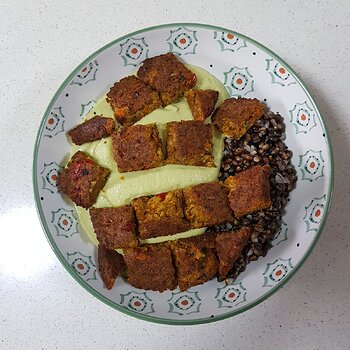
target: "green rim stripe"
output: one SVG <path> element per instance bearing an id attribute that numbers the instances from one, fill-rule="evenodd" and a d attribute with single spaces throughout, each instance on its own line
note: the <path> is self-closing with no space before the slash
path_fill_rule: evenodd
<path id="1" fill-rule="evenodd" d="M 162 324 L 177 325 L 193 325 L 207 323 L 222 320 L 237 315 L 254 307 L 262 302 L 275 293 L 291 279 L 304 263 L 311 253 L 320 237 L 325 225 L 330 209 L 333 195 L 334 179 L 334 163 L 332 146 L 329 133 L 316 104 L 300 78 L 290 66 L 282 59 L 268 48 L 256 41 L 246 36 L 231 30 L 224 28 L 206 24 L 194 23 L 171 23 L 154 26 L 133 32 L 114 40 L 96 51 L 75 68 L 60 86 L 54 95 L 44 113 L 36 138 L 34 147 L 33 168 L 33 183 L 35 200 L 36 206 L 44 232 L 52 249 L 61 263 L 75 280 L 90 293 L 101 301 L 114 308 L 128 315 L 144 320 Z M 302 88 L 312 103 L 313 107 L 320 117 L 320 121 L 326 136 L 325 140 L 328 146 L 328 152 L 330 163 L 330 183 L 328 188 L 326 208 L 319 227 L 311 244 L 305 254 L 297 264 L 287 275 L 283 280 L 260 297 L 252 302 L 236 310 L 230 311 L 222 315 L 194 320 L 174 320 L 144 315 L 130 310 L 120 306 L 96 291 L 85 281 L 80 278 L 76 272 L 67 261 L 60 251 L 51 235 L 42 210 L 38 189 L 37 176 L 37 158 L 39 142 L 45 122 L 47 116 L 51 110 L 58 97 L 66 86 L 81 69 L 101 52 L 121 41 L 131 36 L 146 32 L 168 27 L 178 27 L 180 26 L 186 26 L 202 28 L 210 30 L 225 31 L 233 33 L 238 37 L 247 41 L 253 44 L 281 63 L 286 67 Z"/>

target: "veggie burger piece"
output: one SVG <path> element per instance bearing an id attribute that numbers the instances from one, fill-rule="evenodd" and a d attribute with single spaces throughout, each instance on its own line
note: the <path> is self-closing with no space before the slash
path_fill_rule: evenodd
<path id="1" fill-rule="evenodd" d="M 158 92 L 163 106 L 164 107 L 173 102 L 175 102 L 189 89 L 195 86 L 197 80 L 196 75 L 192 72 L 181 62 L 177 58 L 173 53 L 167 53 L 161 55 L 146 59 L 137 72 L 138 77 Z"/>
<path id="2" fill-rule="evenodd" d="M 132 125 L 157 108 L 161 107 L 161 102 L 157 92 L 155 91 L 141 80 L 135 76 L 128 76 L 115 83 L 111 88 L 107 94 L 106 100 L 112 107 L 116 119 L 122 126 L 130 126 Z"/>
<path id="3" fill-rule="evenodd" d="M 91 207 L 95 202 L 99 193 L 104 186 L 110 173 L 109 170 L 100 166 L 91 158 L 83 152 L 79 151 L 72 156 L 65 169 L 59 175 L 57 184 L 60 190 L 64 193 L 76 204 L 85 208 Z"/>
<path id="4" fill-rule="evenodd" d="M 68 134 L 71 138 L 72 142 L 77 145 L 81 145 L 85 143 L 90 142 L 104 138 L 110 136 L 114 130 L 115 126 L 115 122 L 112 118 L 108 118 L 96 115 L 96 116 L 90 119 L 85 121 L 79 125 L 69 131 L 68 130 Z"/>

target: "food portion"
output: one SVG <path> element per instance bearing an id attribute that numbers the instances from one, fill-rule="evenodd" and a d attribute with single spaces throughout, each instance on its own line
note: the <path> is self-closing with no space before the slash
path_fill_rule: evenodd
<path id="1" fill-rule="evenodd" d="M 209 117 L 213 112 L 218 99 L 219 94 L 218 91 L 207 89 L 209 90 L 192 89 L 185 92 L 185 96 L 192 114 L 194 120 L 203 121 Z"/>
<path id="2" fill-rule="evenodd" d="M 111 106 L 114 112 L 114 115 L 117 121 L 123 126 L 131 126 L 145 116 L 161 106 L 161 102 L 159 98 L 158 93 L 149 86 L 135 76 L 128 76 L 115 83 L 107 94 L 106 100 Z"/>
<path id="3" fill-rule="evenodd" d="M 185 201 L 185 211 L 186 217 L 189 221 L 192 228 L 204 227 L 232 221 L 233 217 L 228 201 L 228 191 L 223 184 L 216 182 L 210 183 L 200 184 L 190 188 L 183 190 Z"/>
<path id="4" fill-rule="evenodd" d="M 174 269 L 170 247 L 165 244 L 156 244 L 135 248 L 129 248 L 124 251 L 124 258 L 127 268 L 128 275 L 127 280 L 133 287 L 149 290 L 153 290 L 162 292 L 168 289 L 172 290 L 176 288 L 177 282 Z"/>
<path id="5" fill-rule="evenodd" d="M 243 227 L 237 231 L 226 232 L 222 232 L 216 235 L 216 245 L 217 255 L 219 259 L 219 279 L 225 279 L 231 269 L 232 269 L 235 262 L 238 259 L 247 243 L 250 236 L 251 230 L 247 227 Z"/>
<path id="6" fill-rule="evenodd" d="M 206 234 L 172 242 L 172 250 L 174 255 L 179 287 L 181 292 L 193 286 L 202 284 L 212 279 L 217 275 L 218 267 L 218 261 L 215 249 L 215 234 L 207 233 Z"/>
<path id="7" fill-rule="evenodd" d="M 91 220 L 98 240 L 100 244 L 109 249 L 125 248 L 130 247 L 134 247 L 139 245 L 136 235 L 136 222 L 133 208 L 129 205 L 120 207 L 104 208 L 90 208 L 90 214 Z"/>
<path id="8" fill-rule="evenodd" d="M 225 181 L 225 184 L 229 190 L 229 203 L 232 210 L 233 210 L 237 219 L 244 215 L 260 210 L 269 208 L 271 205 L 269 178 L 271 171 L 269 164 L 263 166 L 254 166 L 254 167 L 241 172 L 237 175 L 228 177 Z"/>
<path id="9" fill-rule="evenodd" d="M 67 165 L 58 177 L 58 188 L 72 200 L 75 204 L 84 208 L 89 208 L 95 203 L 100 191 L 104 186 L 110 173 L 109 170 L 100 166 L 92 159 L 84 153 L 78 150 L 72 157 Z"/>
<path id="10" fill-rule="evenodd" d="M 215 166 L 214 159 L 212 153 L 213 147 L 212 143 L 213 133 L 212 125 L 203 123 L 198 121 L 190 120 L 191 121 L 171 122 L 166 125 L 166 139 L 167 161 L 168 164 L 176 164 L 198 166 L 206 166 L 211 167 Z"/>
<path id="11" fill-rule="evenodd" d="M 181 232 L 189 231 L 190 226 L 184 215 L 183 202 L 183 195 L 182 190 L 176 190 L 165 193 L 158 194 L 152 197 L 148 196 L 145 196 L 137 198 L 132 201 L 132 205 L 135 210 L 138 222 L 139 234 L 140 239 L 145 239 L 155 237 L 172 235 Z"/>
<path id="12" fill-rule="evenodd" d="M 115 250 L 111 250 L 106 248 L 102 245 L 98 245 L 98 265 L 101 277 L 108 290 L 112 289 L 118 276 L 123 275 L 125 270 L 125 265 L 124 260 L 122 255 L 118 254 Z"/>
<path id="13" fill-rule="evenodd" d="M 205 124 L 201 122 L 192 120 L 173 122 L 167 123 L 165 127 L 166 139 L 166 158 L 163 153 L 162 142 L 156 124 L 136 125 L 122 128 L 119 131 L 112 134 L 113 151 L 119 172 L 125 172 L 145 170 L 161 166 L 165 164 L 173 164 L 215 167 L 213 153 L 213 128 L 211 124 Z"/>
<path id="14" fill-rule="evenodd" d="M 239 218 L 241 214 L 239 205 L 236 213 L 230 208 L 229 201 L 231 194 L 222 182 L 210 182 L 201 184 L 188 188 L 171 191 L 150 196 L 144 196 L 133 199 L 130 204 L 119 207 L 90 208 L 91 221 L 99 243 L 110 249 L 120 249 L 138 246 L 138 240 L 142 241 L 151 238 L 168 236 L 187 231 L 191 228 L 195 229 L 232 222 L 234 218 Z M 251 213 L 257 210 L 256 203 L 261 207 L 260 198 L 257 194 L 257 200 L 252 196 L 253 205 L 245 207 L 246 213 Z M 260 173 L 262 166 L 257 166 L 241 173 Z"/>
<path id="15" fill-rule="evenodd" d="M 94 206 L 98 207 L 119 206 L 130 204 L 135 197 L 154 195 L 158 193 L 171 191 L 180 188 L 186 188 L 201 183 L 216 181 L 218 177 L 223 150 L 223 138 L 220 132 L 215 129 L 213 135 L 213 153 L 215 167 L 204 167 L 186 166 L 175 164 L 169 164 L 144 171 L 119 172 L 114 157 L 111 137 L 78 146 L 72 144 L 72 154 L 80 150 L 87 154 L 102 166 L 109 169 L 111 173 L 106 184 L 100 193 Z M 144 117 L 134 125 L 145 125 L 156 123 L 160 136 L 165 143 L 166 138 L 165 133 L 166 124 L 173 121 L 192 120 L 192 115 L 185 98 L 181 98 L 178 102 L 169 105 L 165 108 L 159 108 Z M 218 104 L 222 103 L 228 96 L 227 92 L 219 80 L 203 69 L 195 66 L 188 66 L 198 77 L 196 88 L 205 89 L 212 88 L 219 92 Z M 79 220 L 84 230 L 93 242 L 97 243 L 88 211 L 78 206 L 76 208 Z M 87 120 L 96 115 L 110 116 L 114 113 L 103 96 L 88 113 L 84 119 Z"/>
<path id="16" fill-rule="evenodd" d="M 181 62 L 177 58 L 173 53 L 167 53 L 165 54 L 146 59 L 137 72 L 138 77 L 158 92 L 163 106 L 164 107 L 173 102 L 175 102 L 189 89 L 195 86 L 197 79 L 196 75 Z"/>
<path id="17" fill-rule="evenodd" d="M 114 157 L 115 161 L 116 161 L 119 172 L 126 172 L 150 169 L 162 165 L 164 161 L 164 157 L 162 148 L 162 144 L 156 124 L 151 124 L 147 125 L 138 125 L 121 128 L 121 130 L 112 134 L 112 141 Z"/>
<path id="18" fill-rule="evenodd" d="M 212 117 L 213 122 L 223 134 L 237 140 L 247 133 L 247 131 L 256 121 L 260 119 L 265 109 L 265 105 L 257 99 L 237 98 L 230 98 L 225 100 L 223 104 L 217 108 Z"/>
<path id="19" fill-rule="evenodd" d="M 266 254 L 271 240 L 278 230 L 280 218 L 288 196 L 296 181 L 296 174 L 290 160 L 291 154 L 284 145 L 284 126 L 282 117 L 265 111 L 265 105 L 256 99 L 228 98 L 223 86 L 213 76 L 197 67 L 186 67 L 172 53 L 146 59 L 135 76 L 123 78 L 110 89 L 106 98 L 91 111 L 84 122 L 67 133 L 74 143 L 75 154 L 60 175 L 58 181 L 59 188 L 75 202 L 81 223 L 88 235 L 98 242 L 98 259 L 101 276 L 107 288 L 111 289 L 119 275 L 137 288 L 161 291 L 178 287 L 182 291 L 216 277 L 220 280 L 236 278 L 248 262 Z M 112 113 L 119 124 L 104 116 Z"/>
<path id="20" fill-rule="evenodd" d="M 242 252 L 226 276 L 231 280 L 236 279 L 238 275 L 244 271 L 248 263 L 254 261 L 267 254 L 272 245 L 271 241 L 278 233 L 289 195 L 295 186 L 297 179 L 296 171 L 292 163 L 292 153 L 284 143 L 286 137 L 283 117 L 278 114 L 269 111 L 264 113 L 260 119 L 238 140 L 226 138 L 223 157 L 219 177 L 219 181 L 225 181 L 229 176 L 233 176 L 256 166 L 263 166 L 267 163 L 270 167 L 269 185 L 270 189 L 271 207 L 250 213 L 239 218 L 228 224 L 214 226 L 208 229 L 212 232 L 236 231 L 244 226 L 250 228 L 251 232 L 247 243 Z"/>
<path id="21" fill-rule="evenodd" d="M 68 136 L 69 135 L 73 143 L 77 145 L 81 145 L 85 143 L 91 142 L 107 137 L 111 135 L 115 128 L 115 123 L 114 119 L 100 116 L 96 115 L 96 116 L 90 119 L 85 121 L 79 125 L 69 131 L 68 132 Z"/>

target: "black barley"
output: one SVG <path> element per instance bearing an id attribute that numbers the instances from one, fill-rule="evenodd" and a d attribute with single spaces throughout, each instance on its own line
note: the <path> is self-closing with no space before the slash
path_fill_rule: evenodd
<path id="1" fill-rule="evenodd" d="M 247 264 L 251 261 L 255 261 L 261 256 L 265 256 L 271 247 L 271 242 L 278 231 L 290 191 L 294 188 L 297 178 L 295 169 L 291 162 L 292 153 L 283 142 L 286 138 L 283 118 L 278 114 L 267 112 L 248 131 L 240 140 L 225 139 L 224 151 L 218 180 L 223 181 L 229 176 L 234 175 L 251 167 L 257 165 L 269 164 L 271 168 L 270 185 L 272 204 L 270 208 L 263 210 L 241 217 L 239 220 L 235 219 L 233 223 L 219 225 L 208 228 L 208 231 L 217 232 L 231 230 L 237 230 L 243 226 L 247 226 L 251 228 L 251 233 L 250 240 L 228 275 L 226 281 L 234 281 L 241 272 L 245 270 Z"/>

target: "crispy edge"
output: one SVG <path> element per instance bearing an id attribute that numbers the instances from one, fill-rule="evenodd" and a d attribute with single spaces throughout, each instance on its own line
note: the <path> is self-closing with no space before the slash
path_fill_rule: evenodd
<path id="1" fill-rule="evenodd" d="M 183 190 L 184 197 L 185 201 L 185 214 L 188 221 L 189 221 L 192 228 L 197 228 L 215 225 L 225 222 L 229 222 L 233 220 L 233 216 L 229 204 L 227 194 L 228 196 L 228 189 L 222 184 L 218 182 L 211 183 L 205 183 L 194 186 Z M 198 198 L 198 193 L 195 193 L 199 190 L 200 193 L 204 191 L 206 194 L 210 194 L 210 187 L 215 187 L 222 188 L 225 193 L 223 193 L 224 197 L 227 198 L 227 205 L 225 216 L 219 219 L 214 213 L 208 213 L 208 209 L 205 201 L 203 201 L 203 198 Z M 221 207 L 217 209 L 221 211 L 226 208 Z"/>
<path id="2" fill-rule="evenodd" d="M 98 240 L 100 244 L 104 246 L 108 249 L 115 249 L 122 248 L 135 247 L 139 246 L 139 242 L 137 238 L 137 224 L 133 207 L 130 205 L 126 205 L 121 207 L 95 208 L 90 208 L 89 212 L 92 224 Z M 113 220 L 110 215 L 106 214 L 106 211 L 111 211 L 107 209 L 110 209 L 114 211 L 111 215 L 115 216 L 117 211 L 123 210 L 128 212 L 124 213 L 117 213 L 120 215 L 129 215 L 126 219 L 126 223 L 122 227 L 118 227 L 119 231 L 126 228 L 129 232 L 127 232 L 128 238 L 127 240 L 125 236 L 119 238 L 119 242 L 112 246 L 109 242 L 111 241 L 109 232 L 106 234 L 104 222 L 100 219 L 107 217 L 109 222 L 112 222 Z"/>
<path id="3" fill-rule="evenodd" d="M 177 282 L 175 268 L 173 262 L 171 250 L 168 244 L 161 243 L 159 244 L 154 244 L 136 248 L 129 248 L 124 251 L 124 258 L 128 271 L 128 275 L 127 279 L 130 284 L 137 288 L 162 292 L 168 289 L 172 290 L 176 288 Z M 164 265 L 162 259 L 167 259 L 167 266 Z M 159 276 L 163 278 L 160 282 L 156 280 Z M 161 284 L 158 285 L 152 284 L 157 282 Z M 140 266 L 141 271 L 137 270 Z M 144 278 L 149 278 L 145 280 Z"/>
<path id="4" fill-rule="evenodd" d="M 180 291 L 184 291 L 190 288 L 190 287 L 202 284 L 210 280 L 216 276 L 218 271 L 218 259 L 216 255 L 215 248 L 216 244 L 215 239 L 216 234 L 210 233 L 206 233 L 201 235 L 171 242 L 171 247 L 173 252 L 177 274 Z"/>
<path id="5" fill-rule="evenodd" d="M 182 122 L 184 126 L 189 121 L 183 121 L 179 122 L 171 122 L 167 123 L 166 128 L 166 135 L 167 133 L 166 142 L 167 157 L 166 162 L 168 164 L 176 164 L 183 165 L 196 166 L 215 167 L 215 164 L 213 154 L 213 145 L 212 141 L 213 135 L 213 127 L 210 123 L 211 136 L 205 143 L 203 149 L 203 154 L 195 154 L 191 159 L 191 146 L 187 147 L 189 154 L 188 156 L 182 156 L 177 153 L 179 153 L 177 145 L 180 142 L 188 141 L 189 145 L 191 142 L 191 137 L 189 137 L 189 140 L 178 140 L 177 132 L 178 124 Z"/>
<path id="6" fill-rule="evenodd" d="M 265 105 L 257 99 L 236 98 L 231 98 L 224 101 L 224 103 L 215 110 L 212 116 L 212 120 L 214 124 L 222 133 L 236 140 L 237 140 L 247 133 L 248 129 L 253 126 L 256 121 L 262 117 L 265 107 Z"/>
<path id="7" fill-rule="evenodd" d="M 115 121 L 111 118 L 104 117 L 97 115 L 92 118 L 83 122 L 67 132 L 68 135 L 71 139 L 73 143 L 77 145 L 81 145 L 85 143 L 94 141 L 110 136 L 113 131 L 115 127 Z"/>
<path id="8" fill-rule="evenodd" d="M 209 90 L 192 89 L 185 92 L 185 96 L 190 109 L 194 120 L 200 121 L 204 122 L 213 112 L 217 101 L 218 100 L 219 92 L 214 90 Z"/>
<path id="9" fill-rule="evenodd" d="M 247 214 L 260 210 L 270 208 L 272 201 L 271 202 L 270 190 L 269 177 L 271 170 L 269 165 L 262 166 L 258 165 L 237 174 L 237 175 L 228 177 L 223 184 L 229 189 L 229 193 L 228 197 L 230 206 L 237 219 Z M 261 195 L 261 198 L 256 197 Z"/>
<path id="10" fill-rule="evenodd" d="M 183 194 L 181 189 L 158 194 L 151 197 L 147 196 L 138 197 L 132 200 L 132 206 L 134 207 L 138 223 L 140 239 L 144 239 L 174 234 L 186 231 L 190 229 L 190 226 L 185 216 L 183 204 Z M 164 207 L 164 205 L 171 209 L 175 209 L 167 213 Z"/>
<path id="11" fill-rule="evenodd" d="M 119 254 L 114 250 L 110 250 L 106 248 L 99 244 L 98 249 L 98 266 L 100 273 L 102 279 L 107 289 L 110 290 L 112 289 L 118 276 L 122 275 L 125 270 L 125 266 L 123 256 Z"/>
<path id="12" fill-rule="evenodd" d="M 221 232 L 216 235 L 216 247 L 217 253 L 219 260 L 219 278 L 224 279 L 232 268 L 235 262 L 241 254 L 249 239 L 251 231 L 251 229 L 247 227 L 241 227 L 238 231 L 226 232 Z"/>
<path id="13" fill-rule="evenodd" d="M 86 209 L 90 207 L 95 203 L 99 193 L 102 189 L 107 181 L 110 174 L 110 170 L 99 165 L 90 157 L 82 151 L 77 151 L 71 158 L 65 168 L 59 173 L 57 181 L 58 188 L 72 200 L 76 205 L 81 206 Z M 70 179 L 71 172 L 73 167 L 81 168 L 81 164 L 86 165 L 92 166 L 94 171 L 95 170 L 99 172 L 98 179 L 94 179 L 90 184 L 88 198 L 84 198 L 80 197 L 81 191 L 78 194 L 76 186 L 78 185 L 78 181 L 81 177 L 77 178 L 77 173 L 76 175 L 74 171 L 74 178 Z M 93 184 L 93 187 L 90 185 Z"/>
<path id="14" fill-rule="evenodd" d="M 159 135 L 158 129 L 155 123 L 152 124 L 131 126 L 126 129 L 126 127 L 122 128 L 119 132 L 114 132 L 112 135 L 112 141 L 113 153 L 114 159 L 117 164 L 118 169 L 120 173 L 127 172 L 145 170 L 161 166 L 165 163 L 164 155 L 162 145 L 162 141 Z M 125 145 L 133 141 L 134 134 L 142 131 L 142 128 L 144 133 L 145 139 L 148 139 L 148 147 L 155 148 L 155 152 L 153 152 L 153 159 L 150 160 L 148 164 L 140 166 L 136 166 L 135 164 L 130 164 L 130 161 L 127 161 L 123 155 L 128 153 L 129 146 L 125 147 Z"/>

